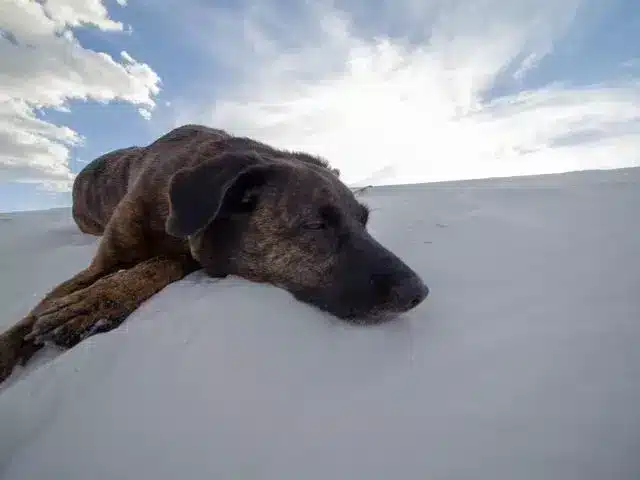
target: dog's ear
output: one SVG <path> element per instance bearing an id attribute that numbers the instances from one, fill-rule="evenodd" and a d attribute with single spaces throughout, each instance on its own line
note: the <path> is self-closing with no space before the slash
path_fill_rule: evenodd
<path id="1" fill-rule="evenodd" d="M 165 226 L 168 234 L 178 237 L 185 238 L 194 234 L 206 227 L 214 218 L 227 214 L 249 211 L 254 205 L 254 199 L 251 194 L 264 184 L 271 169 L 270 165 L 254 152 L 245 153 L 224 153 L 195 167 L 183 168 L 174 174 L 169 185 L 169 198 L 170 210 Z"/>

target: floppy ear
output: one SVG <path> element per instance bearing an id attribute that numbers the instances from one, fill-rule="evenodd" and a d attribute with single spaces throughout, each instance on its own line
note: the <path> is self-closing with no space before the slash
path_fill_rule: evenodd
<path id="1" fill-rule="evenodd" d="M 170 181 L 169 188 L 170 211 L 165 227 L 170 235 L 185 238 L 196 233 L 205 227 L 225 210 L 223 207 L 230 202 L 238 204 L 229 206 L 240 208 L 246 193 L 264 184 L 270 166 L 254 152 L 246 153 L 225 153 L 194 167 L 184 168 L 175 173 Z"/>

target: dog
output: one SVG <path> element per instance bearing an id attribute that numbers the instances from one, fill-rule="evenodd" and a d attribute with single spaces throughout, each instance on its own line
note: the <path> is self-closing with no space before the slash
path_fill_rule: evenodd
<path id="1" fill-rule="evenodd" d="M 25 317 L 0 335 L 0 383 L 7 377 L 18 363 L 24 364 L 47 342 L 67 350 L 87 337 L 117 328 L 137 307 L 166 286 L 201 268 L 210 277 L 233 275 L 285 289 L 297 299 L 344 320 L 368 325 L 417 307 L 430 292 L 418 274 L 366 232 L 370 209 L 360 202 L 325 159 L 306 153 L 278 149 L 250 138 L 234 136 L 222 130 L 191 124 L 177 127 L 146 146 L 118 149 L 96 158 L 76 176 L 72 190 L 72 216 L 80 231 L 101 237 L 98 248 L 88 267 L 50 291 Z"/>

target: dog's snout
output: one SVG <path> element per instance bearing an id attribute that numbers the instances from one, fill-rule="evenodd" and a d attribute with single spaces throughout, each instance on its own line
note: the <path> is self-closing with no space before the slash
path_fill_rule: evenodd
<path id="1" fill-rule="evenodd" d="M 430 293 L 419 274 L 410 267 L 401 259 L 379 243 L 366 232 L 355 232 L 341 253 L 342 262 L 335 272 L 335 280 L 330 287 L 319 291 L 309 290 L 296 292 L 297 298 L 306 298 L 342 319 L 357 319 L 359 323 L 376 323 L 383 319 L 394 318 L 399 314 L 413 309 L 421 304 Z"/>
<path id="2" fill-rule="evenodd" d="M 372 274 L 370 280 L 372 286 L 373 286 L 375 295 L 379 299 L 385 300 L 390 298 L 392 294 L 394 286 L 393 276 L 389 274 Z"/>
<path id="3" fill-rule="evenodd" d="M 419 278 L 415 277 L 395 285 L 392 289 L 392 293 L 394 301 L 399 309 L 403 311 L 411 310 L 421 304 L 425 300 L 429 293 L 428 288 Z"/>
<path id="4" fill-rule="evenodd" d="M 376 274 L 371 276 L 371 282 L 375 290 L 375 293 L 380 302 L 389 305 L 393 310 L 402 311 L 407 311 L 416 307 L 425 300 L 429 293 L 429 289 L 418 276 L 414 275 L 398 277 L 392 274 Z"/>

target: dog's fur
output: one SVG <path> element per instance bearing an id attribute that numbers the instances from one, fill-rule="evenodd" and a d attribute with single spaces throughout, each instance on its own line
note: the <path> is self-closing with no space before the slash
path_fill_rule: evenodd
<path id="1" fill-rule="evenodd" d="M 224 131 L 197 125 L 187 125 L 174 129 L 147 146 L 119 149 L 97 158 L 77 175 L 73 188 L 73 218 L 82 232 L 103 236 L 90 266 L 50 291 L 28 315 L 0 335 L 0 382 L 6 378 L 18 362 L 25 362 L 47 341 L 68 349 L 90 335 L 111 330 L 153 294 L 199 268 L 218 278 L 233 274 L 258 282 L 266 282 L 287 289 L 297 298 L 344 319 L 366 318 L 369 323 L 384 313 L 405 311 L 419 304 L 429 291 L 416 274 L 366 232 L 368 209 L 360 203 L 324 159 L 301 152 L 282 151 L 245 137 L 234 137 Z"/>

